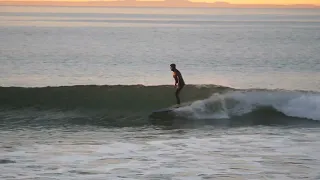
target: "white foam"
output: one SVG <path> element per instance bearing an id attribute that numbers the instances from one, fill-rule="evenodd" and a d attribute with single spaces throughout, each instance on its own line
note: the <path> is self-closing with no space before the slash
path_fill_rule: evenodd
<path id="1" fill-rule="evenodd" d="M 182 107 L 175 110 L 181 115 L 187 115 L 193 118 L 202 119 L 212 118 L 217 119 L 229 118 L 233 116 L 240 116 L 244 114 L 252 112 L 255 109 L 261 107 L 271 107 L 283 113 L 288 116 L 294 117 L 305 118 L 313 120 L 320 120 L 320 93 L 312 93 L 292 91 L 260 91 L 236 91 L 230 92 L 223 94 L 213 94 L 210 98 L 203 100 L 196 101 L 188 106 Z"/>
<path id="2" fill-rule="evenodd" d="M 182 133 L 176 134 L 171 131 L 165 130 L 156 132 L 156 137 L 141 138 L 142 135 L 155 133 L 153 128 L 136 131 L 106 131 L 102 128 L 91 130 L 85 130 L 75 133 L 71 131 L 67 132 L 56 129 L 56 134 L 63 134 L 63 136 L 52 135 L 52 131 L 44 130 L 40 132 L 36 131 L 29 131 L 18 133 L 13 131 L 9 132 L 0 131 L 4 146 L 15 146 L 0 153 L 0 159 L 8 159 L 16 161 L 16 163 L 6 164 L 0 168 L 0 179 L 7 179 L 11 177 L 15 179 L 59 179 L 63 180 L 76 179 L 82 180 L 91 179 L 101 180 L 106 179 L 139 179 L 143 180 L 152 179 L 205 179 L 214 178 L 219 179 L 223 178 L 236 179 L 264 179 L 265 174 L 277 175 L 272 179 L 284 179 L 304 177 L 316 178 L 319 167 L 317 163 L 320 159 L 319 153 L 320 149 L 318 129 L 284 129 L 260 127 L 256 128 L 235 128 L 229 131 L 216 129 L 200 129 L 186 130 Z M 164 138 L 163 134 L 170 134 Z M 31 133 L 33 138 L 29 137 Z"/>

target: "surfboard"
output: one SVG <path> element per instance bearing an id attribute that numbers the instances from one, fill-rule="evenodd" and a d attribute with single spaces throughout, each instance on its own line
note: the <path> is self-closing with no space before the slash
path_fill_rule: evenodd
<path id="1" fill-rule="evenodd" d="M 152 111 L 150 115 L 149 116 L 149 121 L 152 123 L 150 124 L 161 125 L 171 125 L 175 123 L 176 121 L 177 114 L 174 111 L 174 110 L 191 104 L 191 102 L 187 102 L 179 105 L 174 105 L 170 107 L 160 109 Z"/>
<path id="2" fill-rule="evenodd" d="M 153 111 L 151 112 L 154 113 L 165 113 L 170 112 L 177 108 L 179 108 L 179 106 L 177 107 L 172 107 L 164 108 Z"/>
<path id="3" fill-rule="evenodd" d="M 166 107 L 168 108 L 164 108 L 153 111 L 151 113 L 149 116 L 149 121 L 153 124 L 158 124 L 156 125 L 163 124 L 171 124 L 173 121 L 175 116 L 174 109 L 175 109 L 179 107 Z"/>
<path id="4" fill-rule="evenodd" d="M 185 102 L 187 103 L 183 103 L 179 105 L 174 105 L 170 107 L 159 109 L 151 112 L 154 113 L 168 113 L 173 111 L 178 108 L 186 106 L 191 104 L 193 102 Z"/>

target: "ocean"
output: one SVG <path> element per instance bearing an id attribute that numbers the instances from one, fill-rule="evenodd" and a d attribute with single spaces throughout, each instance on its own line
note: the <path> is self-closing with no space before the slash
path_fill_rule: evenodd
<path id="1" fill-rule="evenodd" d="M 204 8 L 137 8 L 0 6 L 0 179 L 57 179 L 61 180 L 82 179 L 131 179 L 160 179 L 191 180 L 210 179 L 320 179 L 320 50 L 320 9 L 226 9 Z M 174 62 L 182 74 L 187 85 L 181 92 L 182 106 L 170 112 L 156 113 L 161 109 L 175 105 L 174 82 L 169 66 Z"/>

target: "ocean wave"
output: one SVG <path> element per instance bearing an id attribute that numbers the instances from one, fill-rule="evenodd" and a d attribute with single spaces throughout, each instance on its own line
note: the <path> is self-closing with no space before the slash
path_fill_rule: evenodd
<path id="1" fill-rule="evenodd" d="M 172 85 L 149 86 L 137 85 L 112 85 L 108 86 L 86 85 L 80 85 L 78 86 L 43 87 L 32 88 L 14 87 L 0 87 L 0 108 L 11 108 L 15 109 L 20 108 L 34 108 L 43 110 L 47 109 L 66 110 L 96 110 L 100 109 L 128 111 L 143 111 L 147 112 L 160 108 L 172 105 L 176 102 L 174 93 L 175 89 Z M 213 85 L 188 85 L 183 90 L 180 97 L 186 101 L 191 101 L 207 97 L 216 92 L 220 92 L 229 88 Z"/>
<path id="2" fill-rule="evenodd" d="M 27 88 L 21 87 L 0 87 L 0 125 L 5 126 L 19 126 L 23 125 L 32 126 L 39 125 L 48 126 L 65 125 L 69 124 L 82 125 L 87 124 L 92 125 L 119 126 L 139 126 L 148 124 L 148 116 L 152 111 L 175 104 L 174 87 L 169 85 L 154 86 L 132 85 L 107 85 L 103 86 L 91 85 L 80 85 L 76 86 L 44 87 Z M 205 98 L 214 92 L 221 92 L 229 88 L 212 85 L 188 85 L 182 90 L 181 97 L 183 101 L 192 101 Z"/>
<path id="3" fill-rule="evenodd" d="M 175 112 L 180 115 L 196 119 L 230 119 L 247 115 L 254 112 L 258 117 L 256 118 L 261 118 L 271 113 L 279 115 L 281 114 L 285 116 L 320 121 L 320 94 L 315 92 L 284 91 L 278 90 L 249 90 L 245 91 L 234 91 L 221 94 L 217 93 L 206 99 L 196 101 L 187 106 L 175 109 Z M 260 111 L 260 114 L 255 113 Z"/>
<path id="4" fill-rule="evenodd" d="M 168 125 L 190 123 L 199 123 L 204 122 L 214 124 L 219 123 L 230 124 L 275 124 L 283 122 L 287 124 L 294 122 L 305 122 L 307 121 L 320 122 L 320 93 L 316 92 L 252 89 L 246 90 L 242 90 L 213 85 L 187 85 L 180 95 L 183 102 L 189 102 L 189 104 L 165 113 L 152 113 L 156 110 L 169 107 L 175 104 L 174 88 L 169 85 L 154 86 L 132 85 L 99 86 L 91 85 L 84 85 L 82 86 L 46 87 L 36 88 L 8 87 L 0 87 L 0 126 L 30 126 L 91 125 L 106 126 L 127 127 L 151 125 Z"/>

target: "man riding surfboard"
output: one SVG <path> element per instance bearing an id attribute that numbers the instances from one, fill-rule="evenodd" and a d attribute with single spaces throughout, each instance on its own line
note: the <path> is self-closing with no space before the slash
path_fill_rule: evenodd
<path id="1" fill-rule="evenodd" d="M 178 106 L 180 103 L 180 101 L 179 94 L 182 89 L 185 85 L 185 83 L 181 74 L 179 70 L 177 68 L 176 70 L 176 65 L 171 63 L 170 68 L 173 73 L 173 77 L 175 81 L 175 86 L 176 90 L 175 94 Z"/>

